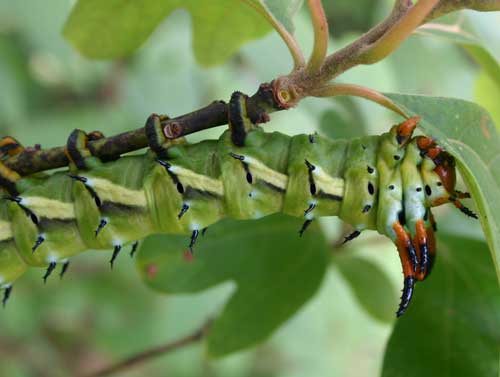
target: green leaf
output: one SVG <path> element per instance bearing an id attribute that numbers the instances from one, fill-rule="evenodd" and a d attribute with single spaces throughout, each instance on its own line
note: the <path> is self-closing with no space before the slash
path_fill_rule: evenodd
<path id="1" fill-rule="evenodd" d="M 293 18 L 300 9 L 303 3 L 303 0 L 242 0 L 249 3 L 257 9 L 261 13 L 271 18 L 275 22 L 277 22 L 282 25 L 291 34 L 293 34 L 295 30 L 293 22 Z"/>
<path id="2" fill-rule="evenodd" d="M 361 112 L 355 101 L 350 97 L 338 97 L 333 104 L 335 108 L 323 112 L 320 119 L 320 131 L 333 140 L 340 139 L 349 139 L 359 137 L 367 134 L 366 125 L 360 113 Z"/>
<path id="3" fill-rule="evenodd" d="M 491 115 L 498 129 L 500 130 L 500 108 L 499 104 L 500 94 L 500 86 L 495 84 L 495 83 L 483 70 L 479 75 L 476 81 L 475 86 L 475 100 L 488 111 Z"/>
<path id="4" fill-rule="evenodd" d="M 489 114 L 481 107 L 473 103 L 458 99 L 409 95 L 391 94 L 385 94 L 411 115 L 419 115 L 422 119 L 420 126 L 425 133 L 434 138 L 449 152 L 457 158 L 457 165 L 468 187 L 480 214 L 479 218 L 488 242 L 497 273 L 500 281 L 500 138 Z"/>
<path id="5" fill-rule="evenodd" d="M 472 34 L 462 29 L 457 25 L 453 25 L 435 24 L 433 29 L 432 26 L 424 26 L 419 29 L 420 34 L 443 38 L 456 44 L 464 48 L 475 61 L 483 68 L 498 87 L 500 90 L 500 64 L 482 43 Z"/>
<path id="6" fill-rule="evenodd" d="M 274 330 L 293 315 L 317 290 L 323 278 L 327 263 L 327 245 L 318 227 L 312 225 L 302 239 L 297 236 L 302 220 L 279 215 L 274 215 L 261 220 L 237 221 L 225 220 L 209 228 L 205 236 L 200 238 L 196 247 L 194 260 L 190 261 L 182 253 L 189 241 L 187 236 L 152 236 L 144 242 L 137 259 L 137 266 L 146 284 L 156 290 L 167 293 L 185 293 L 198 292 L 223 282 L 233 281 L 237 288 L 213 323 L 207 338 L 208 350 L 212 356 L 221 356 L 261 342 L 271 335 Z"/>
<path id="7" fill-rule="evenodd" d="M 375 319 L 382 322 L 390 323 L 394 322 L 395 316 L 395 310 L 398 304 L 395 300 L 397 289 L 384 271 L 371 261 L 351 254 L 342 253 L 336 256 L 333 260 L 344 278 L 349 284 L 360 305 Z"/>
<path id="8" fill-rule="evenodd" d="M 386 349 L 382 377 L 434 377 L 452 376 L 457 377 L 499 377 L 500 319 L 500 292 L 493 267 L 491 266 L 486 243 L 470 239 L 445 236 L 439 236 L 438 241 L 438 251 L 437 262 L 431 276 L 424 282 L 417 285 L 411 306 L 402 318 L 398 319 Z"/>
<path id="9" fill-rule="evenodd" d="M 63 31 L 65 37 L 86 57 L 97 59 L 111 59 L 123 57 L 131 54 L 142 45 L 162 21 L 178 8 L 185 8 L 190 12 L 193 20 L 193 44 L 195 56 L 201 64 L 208 66 L 222 63 L 239 49 L 242 44 L 250 40 L 264 36 L 271 29 L 265 19 L 243 2 L 232 0 L 144 0 L 139 2 L 130 0 L 79 0 L 73 9 Z"/>

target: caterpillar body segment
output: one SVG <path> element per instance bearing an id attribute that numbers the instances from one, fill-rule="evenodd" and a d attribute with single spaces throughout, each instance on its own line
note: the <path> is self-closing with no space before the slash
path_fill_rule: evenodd
<path id="1" fill-rule="evenodd" d="M 447 202 L 458 203 L 458 198 L 467 196 L 454 190 L 454 165 L 447 154 L 428 138 L 411 137 L 417 121 L 413 118 L 393 127 L 385 134 L 349 140 L 331 140 L 320 136 L 300 135 L 290 137 L 277 132 L 267 134 L 260 127 L 243 127 L 234 114 L 233 125 L 217 140 L 207 140 L 193 145 L 183 142 L 169 143 L 161 139 L 159 116 L 148 117 L 149 139 L 155 139 L 156 152 L 150 150 L 142 155 L 126 156 L 114 161 L 101 162 L 85 147 L 86 139 L 81 132 L 73 133 L 70 170 L 47 175 L 38 174 L 15 180 L 16 196 L 6 192 L 6 199 L 0 203 L 0 287 L 5 289 L 5 299 L 10 295 L 12 283 L 30 266 L 47 268 L 44 281 L 60 263 L 63 276 L 71 257 L 87 249 L 113 250 L 110 262 L 112 267 L 124 246 L 130 245 L 133 254 L 139 240 L 153 233 L 187 234 L 186 246 L 192 251 L 199 236 L 207 227 L 225 217 L 237 219 L 255 219 L 277 212 L 304 218 L 301 236 L 313 220 L 321 216 L 338 216 L 356 229 L 346 240 L 353 239 L 364 230 L 371 229 L 389 237 L 397 246 L 405 277 L 402 300 L 397 314 L 401 315 L 408 307 L 416 280 L 422 280 L 428 275 L 435 257 L 434 222 L 430 208 Z M 238 133 L 236 144 L 234 132 Z"/>

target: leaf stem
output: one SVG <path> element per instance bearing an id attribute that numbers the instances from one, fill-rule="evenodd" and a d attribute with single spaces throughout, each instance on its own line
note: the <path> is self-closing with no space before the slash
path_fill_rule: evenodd
<path id="1" fill-rule="evenodd" d="M 306 65 L 304 56 L 302 50 L 295 37 L 259 3 L 251 0 L 241 0 L 246 4 L 254 9 L 262 15 L 271 25 L 278 33 L 287 46 L 290 53 L 293 59 L 294 63 L 294 71 L 298 70 L 302 68 Z"/>
<path id="2" fill-rule="evenodd" d="M 204 338 L 213 320 L 210 319 L 192 333 L 175 341 L 168 343 L 164 345 L 147 350 L 127 358 L 115 364 L 88 375 L 86 377 L 106 377 L 119 372 L 127 371 L 136 366 L 152 359 L 153 358 L 164 355 L 200 341 Z"/>
<path id="3" fill-rule="evenodd" d="M 333 83 L 321 87 L 311 93 L 312 96 L 319 97 L 348 96 L 354 96 L 363 98 L 376 103 L 400 115 L 405 118 L 409 117 L 403 110 L 392 101 L 381 93 L 375 90 L 361 86 L 352 84 Z"/>
<path id="4" fill-rule="evenodd" d="M 329 29 L 323 6 L 321 0 L 308 0 L 308 5 L 311 15 L 314 32 L 314 46 L 307 67 L 310 73 L 314 73 L 318 72 L 325 59 L 327 51 L 329 38 Z"/>
<path id="5" fill-rule="evenodd" d="M 399 47 L 402 42 L 421 24 L 432 10 L 439 2 L 439 0 L 420 0 L 417 4 L 412 7 L 380 38 L 374 43 L 368 47 L 364 53 L 360 55 L 359 62 L 362 64 L 373 64 L 383 59 Z"/>

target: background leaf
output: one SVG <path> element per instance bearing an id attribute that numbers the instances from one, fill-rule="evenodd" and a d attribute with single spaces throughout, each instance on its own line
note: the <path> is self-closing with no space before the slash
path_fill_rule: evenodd
<path id="1" fill-rule="evenodd" d="M 344 278 L 349 284 L 355 296 L 360 304 L 372 317 L 381 322 L 389 323 L 393 323 L 395 319 L 395 311 L 398 305 L 397 294 L 397 289 L 387 275 L 385 271 L 381 270 L 376 264 L 369 260 L 350 254 L 340 253 L 332 259 Z"/>
<path id="2" fill-rule="evenodd" d="M 290 34 L 294 34 L 295 28 L 293 22 L 293 18 L 300 9 L 303 3 L 303 0 L 243 0 L 251 4 L 262 13 L 264 13 L 275 21 L 283 25 Z"/>
<path id="3" fill-rule="evenodd" d="M 440 235 L 438 239 L 438 253 L 437 262 L 431 276 L 423 283 L 418 285 L 411 307 L 397 322 L 386 349 L 382 377 L 452 376 L 457 377 L 498 377 L 499 371 L 500 325 L 500 295 L 494 269 L 491 265 L 486 243 L 470 239 Z"/>
<path id="4" fill-rule="evenodd" d="M 197 292 L 226 281 L 235 281 L 237 289 L 215 320 L 207 339 L 209 353 L 214 356 L 220 356 L 263 341 L 280 325 L 298 310 L 317 290 L 325 272 L 327 260 L 327 247 L 319 228 L 313 225 L 300 240 L 298 234 L 302 220 L 279 215 L 274 215 L 258 221 L 235 221 L 225 220 L 209 228 L 205 237 L 201 238 L 197 245 L 194 260 L 188 262 L 182 253 L 188 242 L 188 236 L 152 236 L 145 241 L 137 260 L 137 266 L 144 280 L 151 288 L 167 293 L 178 293 Z"/>
<path id="5" fill-rule="evenodd" d="M 237 51 L 244 42 L 261 37 L 271 30 L 265 19 L 241 1 L 229 0 L 145 0 L 140 2 L 128 0 L 79 0 L 68 19 L 64 28 L 64 36 L 86 57 L 97 59 L 113 59 L 128 56 L 141 46 L 162 21 L 178 8 L 186 9 L 191 13 L 193 25 L 193 46 L 195 55 L 200 63 L 207 66 L 220 64 Z"/>
<path id="6" fill-rule="evenodd" d="M 411 115 L 419 115 L 422 119 L 420 126 L 427 135 L 437 139 L 440 144 L 457 158 L 457 165 L 468 187 L 480 213 L 479 217 L 491 251 L 498 275 L 500 280 L 500 138 L 489 114 L 481 107 L 473 103 L 458 99 L 394 94 L 385 94 Z"/>

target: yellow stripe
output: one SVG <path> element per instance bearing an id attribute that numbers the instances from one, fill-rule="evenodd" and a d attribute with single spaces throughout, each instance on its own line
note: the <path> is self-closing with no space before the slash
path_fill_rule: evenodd
<path id="1" fill-rule="evenodd" d="M 8 239 L 12 238 L 12 234 L 11 223 L 9 222 L 0 220 L 0 241 L 8 240 Z"/>
<path id="2" fill-rule="evenodd" d="M 115 184 L 108 180 L 100 178 L 89 177 L 87 183 L 90 186 L 95 190 L 101 201 L 107 201 L 120 204 L 132 206 L 141 206 L 145 207 L 147 204 L 146 196 L 144 190 L 134 190 Z"/>
<path id="3" fill-rule="evenodd" d="M 181 183 L 185 186 L 189 186 L 195 189 L 202 191 L 207 191 L 214 194 L 220 196 L 224 196 L 224 190 L 222 182 L 216 179 L 210 178 L 210 177 L 198 174 L 188 169 L 178 166 L 172 165 L 169 169 L 170 171 L 178 176 Z"/>
<path id="4" fill-rule="evenodd" d="M 75 217 L 74 209 L 73 204 L 43 197 L 29 196 L 31 197 L 23 197 L 21 203 L 35 213 L 36 216 L 43 217 L 50 219 L 74 219 Z"/>
<path id="5" fill-rule="evenodd" d="M 344 181 L 342 178 L 332 177 L 324 172 L 318 165 L 313 172 L 314 180 L 318 191 L 323 191 L 324 193 L 338 196 L 342 197 L 344 193 Z"/>
<path id="6" fill-rule="evenodd" d="M 250 168 L 250 171 L 253 177 L 263 180 L 268 183 L 283 190 L 286 190 L 288 183 L 288 176 L 272 169 L 253 157 L 245 156 L 244 162 L 248 164 Z"/>

